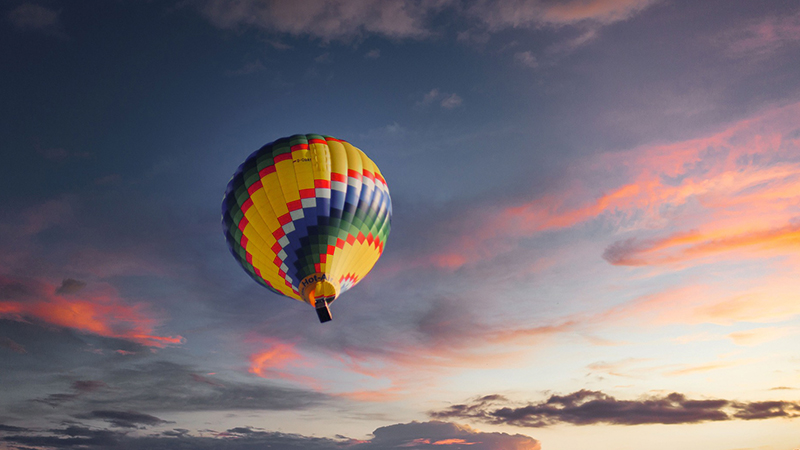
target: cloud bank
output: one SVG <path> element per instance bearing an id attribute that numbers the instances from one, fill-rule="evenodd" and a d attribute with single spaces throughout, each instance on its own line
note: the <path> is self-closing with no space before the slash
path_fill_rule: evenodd
<path id="1" fill-rule="evenodd" d="M 424 423 L 414 422 L 378 428 L 370 440 L 357 440 L 341 436 L 336 439 L 312 437 L 296 434 L 269 432 L 249 427 L 236 427 L 224 431 L 202 430 L 213 437 L 199 437 L 183 429 L 175 429 L 144 437 L 137 437 L 122 432 L 79 425 L 43 430 L 36 430 L 19 427 L 0 425 L 0 431 L 6 435 L 2 439 L 10 446 L 44 446 L 57 449 L 84 448 L 126 449 L 130 450 L 145 449 L 165 450 L 190 448 L 197 449 L 252 450 L 267 448 L 280 450 L 297 449 L 320 450 L 337 450 L 344 448 L 359 450 L 381 450 L 389 448 L 401 448 L 410 450 L 443 449 L 451 448 L 458 449 L 466 447 L 472 450 L 541 450 L 541 445 L 537 440 L 520 434 L 494 433 L 481 432 L 464 425 L 433 421 Z"/>
<path id="2" fill-rule="evenodd" d="M 478 398 L 468 403 L 454 405 L 444 410 L 431 412 L 431 416 L 438 419 L 472 419 L 494 424 L 500 424 L 524 427 L 544 427 L 563 423 L 577 425 L 609 424 L 620 425 L 664 424 L 684 424 L 714 421 L 743 420 L 755 420 L 781 417 L 786 418 L 800 417 L 800 403 L 787 401 L 740 402 L 722 399 L 695 400 L 687 398 L 684 394 L 674 393 L 663 396 L 653 396 L 635 400 L 620 400 L 599 391 L 581 390 L 565 395 L 552 395 L 547 400 L 522 406 L 514 406 L 505 398 L 499 395 L 490 395 Z"/>

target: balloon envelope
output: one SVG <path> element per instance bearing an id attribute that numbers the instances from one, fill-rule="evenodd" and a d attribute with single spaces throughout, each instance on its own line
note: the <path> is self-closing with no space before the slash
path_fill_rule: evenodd
<path id="1" fill-rule="evenodd" d="M 387 185 L 378 168 L 362 151 L 345 141 L 328 136 L 309 134 L 278 139 L 251 154 L 237 170 L 228 185 L 222 204 L 222 219 L 224 231 L 231 252 L 243 268 L 253 279 L 273 292 L 308 303 L 315 307 L 321 321 L 331 320 L 327 305 L 363 279 L 381 255 L 390 229 L 392 207 Z"/>

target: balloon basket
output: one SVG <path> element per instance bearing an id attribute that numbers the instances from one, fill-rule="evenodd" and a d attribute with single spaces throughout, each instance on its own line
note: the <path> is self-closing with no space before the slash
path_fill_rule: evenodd
<path id="1" fill-rule="evenodd" d="M 315 307 L 320 323 L 324 323 L 332 320 L 332 316 L 328 305 L 325 300 L 321 300 L 316 303 Z"/>

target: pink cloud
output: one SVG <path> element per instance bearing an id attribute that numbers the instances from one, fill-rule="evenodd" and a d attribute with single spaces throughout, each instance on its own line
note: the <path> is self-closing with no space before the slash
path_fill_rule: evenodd
<path id="1" fill-rule="evenodd" d="M 260 349 L 249 355 L 249 365 L 248 372 L 263 378 L 283 380 L 319 391 L 324 388 L 325 380 L 308 374 L 308 370 L 317 370 L 322 363 L 310 355 L 302 354 L 297 348 L 296 344 L 273 338 L 256 340 L 256 345 Z"/>
<path id="2" fill-rule="evenodd" d="M 735 56 L 758 55 L 770 54 L 786 46 L 800 44 L 800 12 L 791 15 L 781 16 L 771 16 L 752 23 L 740 29 L 727 33 L 721 38 L 727 46 L 730 53 Z"/>
<path id="3" fill-rule="evenodd" d="M 84 290 L 68 296 L 55 294 L 60 287 L 46 282 L 18 279 L 0 276 L 0 284 L 5 286 L 7 291 L 17 293 L 9 298 L 0 301 L 0 318 L 21 321 L 38 321 L 46 324 L 101 336 L 122 339 L 157 348 L 172 344 L 178 344 L 184 342 L 182 336 L 160 336 L 153 333 L 159 321 L 143 304 L 128 304 L 118 297 L 115 291 L 107 286 Z"/>
<path id="4" fill-rule="evenodd" d="M 294 345 L 282 342 L 274 341 L 267 345 L 267 349 L 255 353 L 250 356 L 250 365 L 249 372 L 264 377 L 269 373 L 273 373 L 277 369 L 283 369 L 291 364 L 295 364 L 303 360 L 299 353 L 295 349 Z"/>
<path id="5" fill-rule="evenodd" d="M 800 142 L 795 117 L 800 116 L 800 103 L 766 111 L 709 136 L 671 144 L 648 146 L 624 152 L 610 153 L 576 164 L 561 190 L 549 192 L 516 205 L 500 208 L 484 205 L 444 226 L 458 230 L 458 223 L 470 223 L 469 229 L 453 233 L 441 247 L 446 248 L 410 263 L 410 267 L 424 265 L 450 270 L 490 261 L 517 248 L 520 240 L 536 237 L 544 232 L 569 229 L 595 220 L 632 236 L 612 244 L 607 251 L 607 259 L 614 264 L 639 265 L 685 262 L 739 250 L 763 252 L 769 256 L 794 253 L 798 242 L 796 217 L 800 216 Z M 586 185 L 584 179 L 601 180 L 606 186 Z"/>
<path id="6" fill-rule="evenodd" d="M 470 13 L 486 23 L 490 29 L 497 30 L 506 28 L 529 27 L 545 24 L 558 25 L 564 25 L 587 21 L 603 24 L 607 24 L 627 19 L 647 7 L 656 2 L 656 0 L 570 0 L 558 2 L 549 2 L 538 0 L 501 0 L 499 1 L 481 1 L 470 8 Z"/>

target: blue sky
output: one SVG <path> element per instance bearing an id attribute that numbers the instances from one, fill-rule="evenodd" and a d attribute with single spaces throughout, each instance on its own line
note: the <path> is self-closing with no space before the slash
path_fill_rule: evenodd
<path id="1" fill-rule="evenodd" d="M 279 2 L 248 0 L 201 0 L 173 2 L 106 2 L 6 1 L 1 4 L 0 134 L 5 162 L 0 170 L 0 448 L 343 448 L 575 449 L 674 448 L 785 450 L 799 446 L 800 360 L 794 350 L 800 327 L 798 242 L 800 235 L 800 7 L 792 2 L 639 0 L 357 1 Z M 335 321 L 321 326 L 308 306 L 273 294 L 252 282 L 230 256 L 220 227 L 219 205 L 229 178 L 247 155 L 267 142 L 296 133 L 322 133 L 345 139 L 365 151 L 381 169 L 392 193 L 393 222 L 385 253 L 367 278 L 333 305 Z"/>

